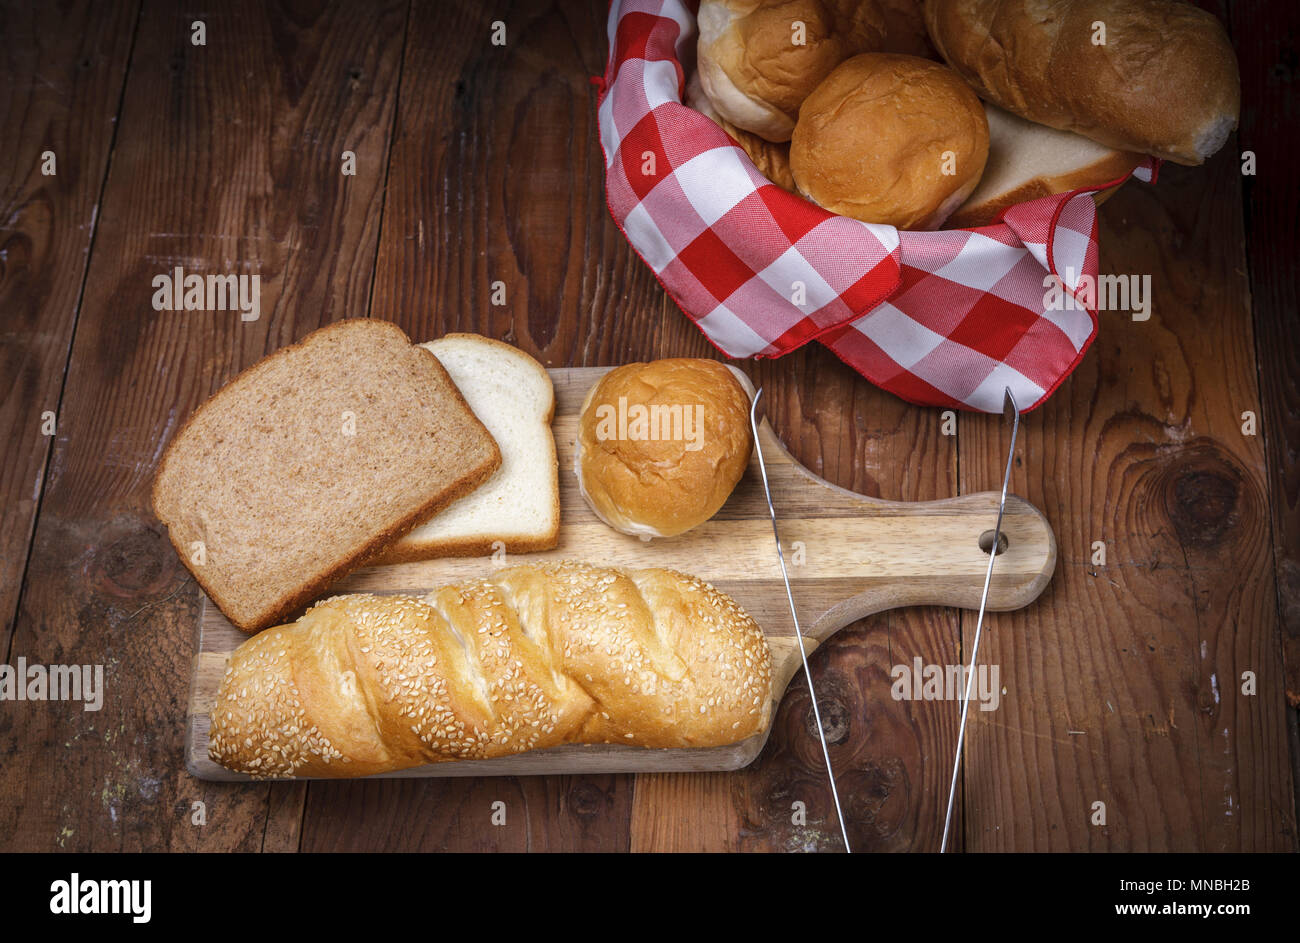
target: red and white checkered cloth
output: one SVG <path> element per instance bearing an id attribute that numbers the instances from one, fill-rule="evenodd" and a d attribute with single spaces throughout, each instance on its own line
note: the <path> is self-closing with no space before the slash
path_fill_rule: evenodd
<path id="1" fill-rule="evenodd" d="M 1096 207 L 1089 193 L 1113 184 L 1038 199 L 1009 208 L 999 223 L 978 229 L 912 233 L 831 214 L 779 188 L 761 175 L 740 147 L 710 119 L 683 105 L 684 62 L 694 62 L 695 17 L 681 0 L 613 0 L 609 17 L 610 54 L 599 97 L 599 130 L 605 158 L 607 199 L 615 221 L 679 307 L 730 357 L 775 357 L 816 338 L 871 382 L 913 403 L 1001 413 L 1006 386 L 1027 411 L 1044 401 L 1081 360 L 1097 331 L 1097 314 L 1081 305 L 1046 311 L 1046 276 L 1057 275 L 1072 292 L 1098 271 Z M 1151 159 L 1133 174 L 1152 182 L 1159 163 Z"/>

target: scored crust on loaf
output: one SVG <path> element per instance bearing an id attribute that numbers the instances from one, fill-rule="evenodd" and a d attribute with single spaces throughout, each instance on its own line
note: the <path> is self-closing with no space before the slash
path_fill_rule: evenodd
<path id="1" fill-rule="evenodd" d="M 1018 203 L 1116 180 L 1131 172 L 1145 159 L 1142 154 L 1113 149 L 1076 134 L 1033 123 L 986 102 L 985 107 L 989 129 L 989 155 L 980 182 L 970 196 L 948 219 L 946 225 L 950 228 L 976 227 L 990 224 L 1007 208 Z"/>
<path id="2" fill-rule="evenodd" d="M 374 319 L 335 322 L 272 354 L 238 375 L 196 410 L 166 450 L 154 482 L 153 505 L 181 559 L 231 622 L 245 631 L 255 631 L 296 610 L 422 520 L 483 482 L 501 462 L 498 447 L 433 355 L 413 345 L 397 326 Z"/>
<path id="3" fill-rule="evenodd" d="M 560 522 L 559 479 L 555 443 L 551 428 L 555 405 L 553 384 L 544 367 L 528 354 L 506 343 L 475 334 L 458 333 L 420 345 L 436 355 L 475 414 L 483 423 L 501 448 L 502 465 L 482 486 L 451 504 L 392 545 L 373 562 L 379 564 L 447 556 L 489 555 L 499 541 L 510 554 L 552 549 L 557 543 Z"/>
<path id="4" fill-rule="evenodd" d="M 210 714 L 209 756 L 227 769 L 256 776 L 364 776 L 449 760 L 491 758 L 568 743 L 611 744 L 661 748 L 708 747 L 736 742 L 764 731 L 771 717 L 772 654 L 763 632 L 735 601 L 700 579 L 666 569 L 627 570 L 563 562 L 505 568 L 487 577 L 442 588 L 423 596 L 344 595 L 318 603 L 294 624 L 278 626 L 246 641 L 232 655 Z"/>

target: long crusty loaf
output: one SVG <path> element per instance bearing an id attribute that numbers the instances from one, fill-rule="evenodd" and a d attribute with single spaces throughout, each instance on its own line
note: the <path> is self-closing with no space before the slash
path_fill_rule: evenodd
<path id="1" fill-rule="evenodd" d="M 1235 54 L 1221 23 L 1211 14 L 1183 0 L 926 0 L 926 19 L 931 38 L 942 56 L 986 99 L 1026 119 L 1080 134 L 1109 147 L 1150 154 L 1182 164 L 1200 164 L 1223 145 L 1238 120 L 1240 85 Z"/>
<path id="2" fill-rule="evenodd" d="M 379 564 L 439 557 L 488 555 L 499 545 L 508 553 L 525 553 L 553 548 L 557 544 L 560 518 L 559 484 L 555 442 L 551 427 L 555 403 L 553 383 L 545 368 L 528 354 L 506 343 L 476 334 L 454 333 L 421 345 L 436 356 L 472 409 L 494 437 L 503 455 L 500 467 L 484 484 L 447 507 L 390 546 L 374 563 Z"/>
<path id="3" fill-rule="evenodd" d="M 398 326 L 362 318 L 336 322 L 267 357 L 237 376 L 192 415 L 163 456 L 153 487 L 153 506 L 184 563 L 229 619 L 245 632 L 264 628 L 322 594 L 328 585 L 486 478 L 500 465 L 500 450 L 433 355 L 411 343 Z"/>
<path id="4" fill-rule="evenodd" d="M 663 569 L 628 571 L 575 563 L 507 567 L 484 579 L 444 587 L 423 597 L 354 595 L 336 597 L 316 605 L 294 624 L 275 627 L 247 641 L 233 653 L 211 712 L 209 756 L 231 770 L 259 776 L 363 776 L 448 760 L 489 758 L 568 743 L 614 743 L 650 747 L 705 747 L 737 742 L 766 728 L 770 709 L 771 653 L 762 631 L 733 600 L 696 578 Z"/>

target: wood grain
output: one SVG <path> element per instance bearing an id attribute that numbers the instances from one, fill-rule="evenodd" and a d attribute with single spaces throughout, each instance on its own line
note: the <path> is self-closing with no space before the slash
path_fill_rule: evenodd
<path id="1" fill-rule="evenodd" d="M 596 92 L 589 79 L 604 70 L 606 3 L 517 2 L 488 7 L 467 3 L 413 6 L 377 265 L 373 316 L 397 322 L 414 338 L 427 339 L 454 331 L 471 331 L 507 340 L 550 366 L 577 366 L 645 359 L 665 306 L 652 272 L 635 256 L 607 213 L 596 119 Z M 505 24 L 506 45 L 492 45 L 492 22 Z M 691 338 L 690 350 L 702 354 L 709 346 L 699 336 Z M 498 282 L 504 297 L 493 298 Z"/>
<path id="2" fill-rule="evenodd" d="M 7 654 L 53 435 L 46 435 L 44 414 L 58 418 L 64 378 L 118 110 L 138 5 L 82 3 L 18 5 L 0 11 L 0 71 L 5 77 L 6 93 L 0 97 L 0 328 L 0 479 L 0 651 Z M 53 175 L 43 173 L 46 152 L 54 154 Z"/>
<path id="3" fill-rule="evenodd" d="M 1256 173 L 1242 175 L 1245 232 L 1260 388 L 1260 432 L 1265 444 L 1286 695 L 1293 713 L 1291 742 L 1292 774 L 1300 797 L 1300 743 L 1295 734 L 1300 711 L 1300 343 L 1300 302 L 1295 274 L 1297 247 L 1300 243 L 1300 179 L 1292 168 L 1300 137 L 1296 129 L 1295 83 L 1300 79 L 1300 7 L 1294 4 L 1266 4 L 1232 3 L 1230 26 L 1242 65 L 1243 106 L 1238 138 L 1240 154 L 1253 153 Z"/>
<path id="4" fill-rule="evenodd" d="M 1017 482 L 1059 528 L 1061 573 L 1032 613 L 991 616 L 985 659 L 1000 666 L 1007 693 L 1000 711 L 972 717 L 967 763 L 967 839 L 970 850 L 1293 851 L 1296 845 L 1269 538 L 1269 511 L 1261 440 L 1241 433 L 1242 410 L 1258 410 L 1252 333 L 1242 249 L 1237 157 L 1227 149 L 1204 168 L 1164 167 L 1158 186 L 1127 185 L 1101 210 L 1102 271 L 1152 275 L 1151 320 L 1137 323 L 1125 312 L 1103 312 L 1099 337 L 1086 361 L 1047 404 L 1026 419 L 1016 465 Z M 1008 441 L 999 422 L 972 420 L 961 442 L 963 488 L 985 487 L 999 475 Z M 1240 694 L 1243 670 L 1257 674 L 1258 695 Z M 1106 803 L 1106 824 L 1090 824 L 1094 802 Z M 1092 543 L 1105 541 L 1106 565 L 1094 565 Z"/>
<path id="5" fill-rule="evenodd" d="M 235 789 L 202 785 L 182 771 L 183 730 L 175 722 L 184 709 L 200 595 L 149 510 L 148 491 L 158 456 L 182 419 L 240 368 L 327 321 L 365 311 L 378 228 L 383 162 L 394 104 L 405 7 L 399 2 L 362 9 L 346 2 L 318 6 L 218 3 L 194 15 L 176 6 L 148 4 L 142 10 L 69 369 L 56 441 L 12 651 L 40 663 L 103 663 L 107 693 L 102 711 L 85 714 L 75 702 L 30 705 L 3 714 L 0 827 L 11 849 L 22 850 L 260 849 L 268 832 L 268 786 Z M 195 272 L 260 273 L 262 318 L 243 323 L 235 312 L 153 311 L 151 279 L 177 265 Z M 340 174 L 340 154 L 356 150 L 362 170 L 353 178 Z M 190 24 L 200 14 L 207 25 L 207 46 L 192 46 Z M 207 826 L 191 825 L 192 803 L 205 802 Z"/>

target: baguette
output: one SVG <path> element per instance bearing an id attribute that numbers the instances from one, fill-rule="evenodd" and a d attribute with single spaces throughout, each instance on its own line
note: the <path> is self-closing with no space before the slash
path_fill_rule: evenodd
<path id="1" fill-rule="evenodd" d="M 927 0 L 925 13 L 930 36 L 940 53 L 984 98 L 1030 121 L 1082 135 L 1111 148 L 1148 154 L 1182 164 L 1199 165 L 1222 146 L 1239 119 L 1240 84 L 1234 51 L 1221 24 L 1213 15 L 1181 0 Z"/>
<path id="2" fill-rule="evenodd" d="M 698 579 L 661 568 L 629 571 L 568 562 L 505 568 L 486 578 L 445 587 L 424 596 L 347 595 L 320 602 L 295 623 L 272 628 L 247 641 L 233 653 L 211 711 L 209 755 L 225 768 L 259 777 L 372 775 L 447 760 L 490 758 L 569 743 L 614 743 L 647 747 L 705 747 L 737 742 L 765 729 L 770 718 L 771 652 L 762 631 L 734 601 Z"/>

